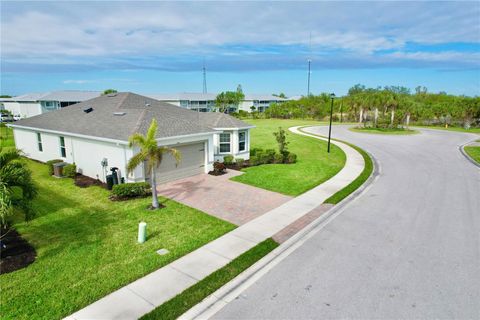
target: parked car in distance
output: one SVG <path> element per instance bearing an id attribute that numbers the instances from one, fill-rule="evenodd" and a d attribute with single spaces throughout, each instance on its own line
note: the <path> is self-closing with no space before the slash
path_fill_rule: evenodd
<path id="1" fill-rule="evenodd" d="M 12 115 L 3 113 L 0 113 L 0 122 L 12 122 L 14 121 L 14 117 Z"/>
<path id="2" fill-rule="evenodd" d="M 21 115 L 17 114 L 18 115 L 14 115 L 13 118 L 14 121 L 17 121 L 21 119 Z"/>

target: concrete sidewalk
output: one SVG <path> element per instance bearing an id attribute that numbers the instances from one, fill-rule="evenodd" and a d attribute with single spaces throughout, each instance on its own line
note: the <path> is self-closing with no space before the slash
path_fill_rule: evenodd
<path id="1" fill-rule="evenodd" d="M 240 255 L 264 240 L 274 235 L 320 205 L 328 198 L 349 184 L 359 176 L 364 167 L 363 156 L 350 146 L 340 142 L 333 141 L 331 142 L 342 149 L 346 155 L 346 163 L 344 168 L 336 175 L 324 183 L 228 233 L 221 237 L 144 277 L 112 293 L 68 317 L 67 319 L 136 319 L 149 312 L 225 265 Z M 324 139 L 299 131 L 297 126 L 289 130 L 298 134 Z"/>

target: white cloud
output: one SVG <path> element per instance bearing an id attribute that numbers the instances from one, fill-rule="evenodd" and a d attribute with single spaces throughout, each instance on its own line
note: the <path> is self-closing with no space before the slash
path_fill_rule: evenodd
<path id="1" fill-rule="evenodd" d="M 428 44 L 455 42 L 480 42 L 479 2 L 446 3 L 442 2 L 251 2 L 232 3 L 206 2 L 75 2 L 43 3 L 14 3 L 2 4 L 2 57 L 9 61 L 66 64 L 80 63 L 97 65 L 107 59 L 110 65 L 136 59 L 150 63 L 165 56 L 172 57 L 185 55 L 228 56 L 282 54 L 282 49 L 274 48 L 269 52 L 255 50 L 262 47 L 276 46 L 297 47 L 294 54 L 308 54 L 308 33 L 312 32 L 312 45 L 315 50 L 341 50 L 362 55 L 370 55 L 379 50 L 396 50 L 389 58 L 421 60 L 420 55 L 401 53 L 406 43 L 413 42 Z"/>

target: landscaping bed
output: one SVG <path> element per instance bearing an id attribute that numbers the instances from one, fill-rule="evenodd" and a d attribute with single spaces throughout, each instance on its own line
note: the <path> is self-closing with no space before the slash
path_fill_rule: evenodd
<path id="1" fill-rule="evenodd" d="M 26 267 L 35 261 L 36 255 L 36 250 L 14 229 L 1 228 L 0 231 L 1 236 L 0 245 L 0 274 L 9 273 Z"/>
<path id="2" fill-rule="evenodd" d="M 79 187 L 82 188 L 86 188 L 92 186 L 98 186 L 103 188 L 107 187 L 105 183 L 104 183 L 98 179 L 94 179 L 90 177 L 77 173 L 74 179 L 74 184 Z"/>
<path id="3" fill-rule="evenodd" d="M 353 127 L 348 129 L 351 130 L 349 131 L 364 133 L 376 134 L 395 135 L 408 135 L 421 133 L 419 131 L 398 127 L 400 128 L 391 128 L 371 127 Z"/>
<path id="4" fill-rule="evenodd" d="M 35 248 L 37 255 L 35 262 L 22 269 L 1 275 L 0 280 L 1 291 L 0 296 L 2 317 L 8 319 L 60 319 L 92 303 L 108 294 L 204 245 L 209 242 L 234 229 L 234 225 L 168 199 L 160 198 L 160 202 L 168 202 L 167 207 L 160 210 L 152 211 L 146 209 L 151 201 L 151 197 L 121 202 L 113 202 L 108 199 L 110 192 L 97 186 L 86 188 L 79 188 L 73 184 L 71 179 L 59 179 L 49 176 L 47 165 L 28 160 L 33 178 L 38 187 L 38 196 L 34 199 L 32 205 L 37 217 L 28 222 L 23 222 L 23 216 L 16 218 L 13 225 L 23 238 Z M 140 220 L 147 222 L 147 241 L 142 244 L 137 244 L 137 231 Z M 161 256 L 155 252 L 161 248 L 166 248 L 171 253 Z"/>

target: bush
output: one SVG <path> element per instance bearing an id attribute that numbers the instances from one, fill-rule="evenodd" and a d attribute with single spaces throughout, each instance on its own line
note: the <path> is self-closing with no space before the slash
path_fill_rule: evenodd
<path id="1" fill-rule="evenodd" d="M 231 155 L 226 155 L 228 156 L 224 156 L 223 161 L 223 162 L 225 165 L 229 165 L 233 164 L 234 157 Z"/>
<path id="2" fill-rule="evenodd" d="M 252 148 L 250 151 L 250 156 L 256 156 L 258 152 L 263 152 L 263 149 L 259 148 Z"/>
<path id="3" fill-rule="evenodd" d="M 297 159 L 297 155 L 294 153 L 290 153 L 292 152 L 288 153 L 285 163 L 292 164 L 292 163 L 296 163 Z"/>
<path id="4" fill-rule="evenodd" d="M 215 161 L 213 165 L 214 169 L 214 172 L 218 174 L 223 173 L 225 172 L 226 168 L 225 164 L 218 161 L 216 161 L 216 163 Z"/>
<path id="5" fill-rule="evenodd" d="M 239 167 L 243 167 L 245 162 L 246 161 L 242 158 L 236 158 L 235 161 L 237 166 Z"/>
<path id="6" fill-rule="evenodd" d="M 52 159 L 54 160 L 50 160 L 46 162 L 47 167 L 48 169 L 49 175 L 53 175 L 54 171 L 53 166 L 55 163 L 65 162 L 63 160 L 57 159 Z"/>
<path id="7" fill-rule="evenodd" d="M 264 163 L 269 164 L 273 163 L 275 158 L 276 152 L 274 149 L 267 149 L 265 152 L 264 161 L 265 159 Z"/>
<path id="8" fill-rule="evenodd" d="M 256 156 L 250 156 L 249 163 L 251 166 L 255 166 L 261 164 L 259 160 L 258 156 L 254 155 Z"/>
<path id="9" fill-rule="evenodd" d="M 76 175 L 77 167 L 76 169 L 76 164 L 69 164 L 63 167 L 63 175 L 70 178 L 74 178 Z"/>
<path id="10" fill-rule="evenodd" d="M 284 156 L 282 154 L 276 153 L 274 157 L 274 163 L 276 164 L 280 164 L 284 162 Z"/>
<path id="11" fill-rule="evenodd" d="M 117 198 L 123 199 L 139 197 L 145 196 L 149 194 L 151 190 L 150 185 L 146 182 L 139 182 L 135 183 L 131 183 L 121 184 L 114 185 L 112 191 L 112 195 Z"/>

